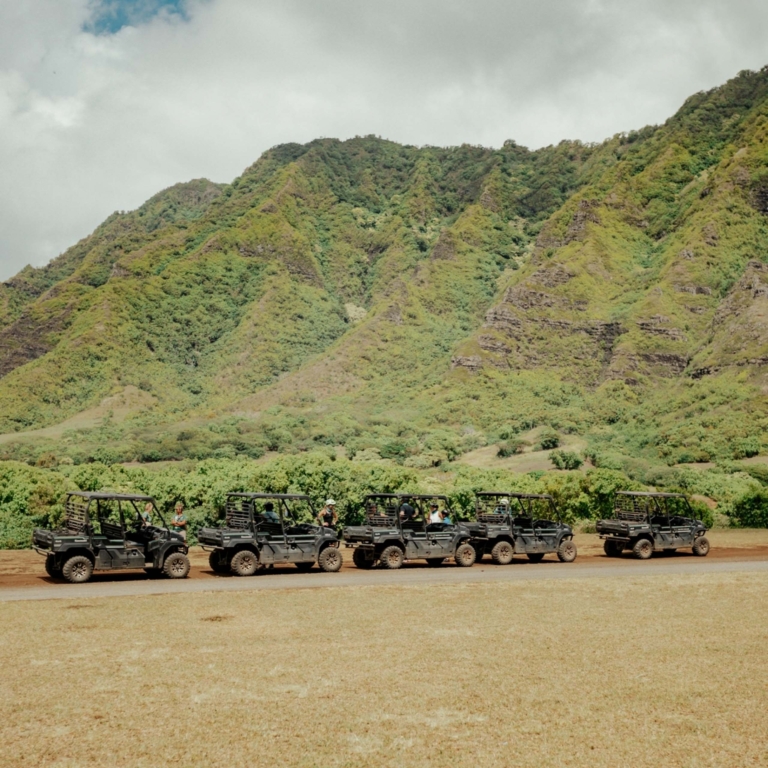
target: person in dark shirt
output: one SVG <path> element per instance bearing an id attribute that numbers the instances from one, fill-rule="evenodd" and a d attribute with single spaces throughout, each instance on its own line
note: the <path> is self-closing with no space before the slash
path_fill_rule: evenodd
<path id="1" fill-rule="evenodd" d="M 264 512 L 263 516 L 267 521 L 276 523 L 280 522 L 279 518 L 277 514 L 274 510 L 274 506 L 272 502 L 267 502 L 264 507 Z"/>
<path id="2" fill-rule="evenodd" d="M 317 518 L 319 524 L 324 527 L 334 528 L 338 521 L 338 516 L 335 508 L 337 503 L 332 499 L 328 499 L 325 504 L 324 508 L 318 513 Z"/>
<path id="3" fill-rule="evenodd" d="M 413 506 L 406 502 L 405 502 L 400 506 L 399 515 L 400 513 L 400 518 L 403 522 L 410 521 L 414 520 L 416 516 L 416 511 Z"/>

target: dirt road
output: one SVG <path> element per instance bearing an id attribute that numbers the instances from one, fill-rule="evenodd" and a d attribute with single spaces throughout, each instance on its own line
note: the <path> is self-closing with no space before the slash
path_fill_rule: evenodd
<path id="1" fill-rule="evenodd" d="M 580 555 L 573 564 L 561 564 L 553 554 L 536 565 L 519 556 L 510 566 L 495 566 L 488 558 L 469 569 L 447 564 L 440 569 L 429 568 L 422 562 L 408 563 L 400 571 L 362 571 L 352 566 L 350 550 L 344 550 L 346 557 L 342 571 L 333 575 L 320 572 L 301 573 L 291 565 L 280 566 L 262 575 L 249 578 L 215 575 L 208 566 L 206 553 L 195 547 L 191 552 L 193 567 L 189 578 L 184 580 L 150 579 L 143 572 L 99 573 L 87 584 L 73 585 L 54 581 L 44 573 L 42 557 L 33 552 L 0 552 L 0 602 L 9 601 L 223 591 L 295 589 L 373 585 L 403 585 L 496 582 L 537 579 L 585 578 L 599 576 L 632 576 L 646 574 L 665 574 L 768 570 L 768 532 L 725 531 L 712 533 L 713 547 L 708 558 L 697 558 L 688 551 L 681 551 L 670 557 L 655 556 L 651 561 L 635 561 L 628 552 L 620 560 L 606 557 L 596 536 L 581 534 L 578 539 Z"/>

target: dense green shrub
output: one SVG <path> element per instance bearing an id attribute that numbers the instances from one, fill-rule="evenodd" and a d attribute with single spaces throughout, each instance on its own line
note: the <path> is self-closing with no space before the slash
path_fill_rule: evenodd
<path id="1" fill-rule="evenodd" d="M 557 448 L 560 443 L 560 438 L 557 432 L 553 429 L 548 427 L 548 428 L 543 429 L 539 436 L 539 445 L 542 450 L 547 450 Z"/>
<path id="2" fill-rule="evenodd" d="M 582 458 L 576 453 L 559 449 L 551 452 L 549 457 L 555 467 L 561 470 L 577 470 L 582 466 L 583 462 Z"/>
<path id="3" fill-rule="evenodd" d="M 517 454 L 522 453 L 526 447 L 530 445 L 528 442 L 519 437 L 511 437 L 498 445 L 497 456 L 501 458 L 508 457 Z"/>
<path id="4" fill-rule="evenodd" d="M 768 527 L 768 490 L 760 488 L 748 492 L 734 502 L 730 514 L 732 523 L 740 527 Z"/>

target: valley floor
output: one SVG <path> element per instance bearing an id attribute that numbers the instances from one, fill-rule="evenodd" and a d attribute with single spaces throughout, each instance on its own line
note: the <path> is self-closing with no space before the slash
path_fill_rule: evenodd
<path id="1" fill-rule="evenodd" d="M 290 589 L 3 603 L 0 630 L 0 733 L 4 765 L 143 767 L 173 763 L 188 766 L 409 766 L 496 765 L 643 766 L 765 765 L 768 737 L 766 629 L 768 622 L 768 571 L 721 572 L 713 561 L 710 573 L 661 573 L 657 568 L 631 569 L 633 577 L 405 586 L 371 586 L 316 590 Z"/>

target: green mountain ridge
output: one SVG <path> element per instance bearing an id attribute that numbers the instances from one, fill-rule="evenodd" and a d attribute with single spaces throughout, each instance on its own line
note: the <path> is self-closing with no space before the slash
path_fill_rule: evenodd
<path id="1" fill-rule="evenodd" d="M 593 463 L 607 466 L 723 460 L 752 455 L 765 450 L 768 272 L 768 70 L 743 73 L 722 87 L 691 97 L 667 123 L 590 145 L 570 141 L 532 152 L 509 141 L 501 149 L 410 147 L 371 137 L 275 146 L 228 186 L 197 179 L 161 192 L 136 211 L 114 215 L 84 240 L 41 269 L 27 268 L 0 287 L 0 421 L 6 458 L 37 459 L 47 451 L 79 461 L 249 455 L 343 445 L 348 456 L 387 458 L 419 468 L 447 462 L 464 452 L 545 425 L 586 438 Z M 99 424 L 78 428 L 77 416 L 102 407 Z M 137 389 L 146 394 L 122 409 L 106 405 Z M 59 436 L 29 433 L 69 420 Z"/>

